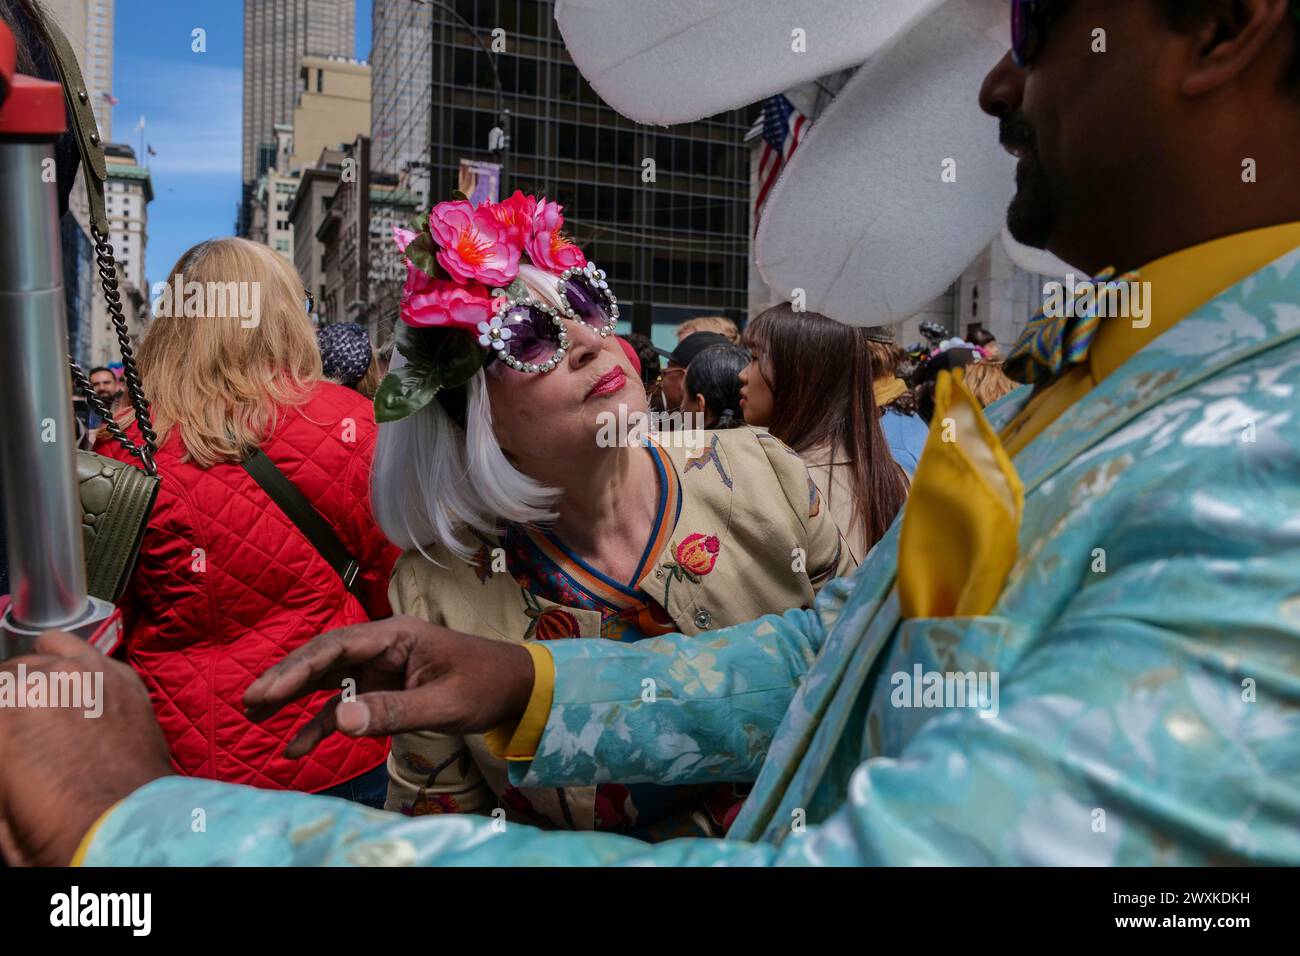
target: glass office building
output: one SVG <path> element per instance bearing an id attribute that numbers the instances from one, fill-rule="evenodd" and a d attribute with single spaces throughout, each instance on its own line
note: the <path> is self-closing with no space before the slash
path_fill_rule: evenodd
<path id="1" fill-rule="evenodd" d="M 458 187 L 461 160 L 502 161 L 502 196 L 517 190 L 549 197 L 565 205 L 566 230 L 606 272 L 631 324 L 664 346 L 675 342 L 671 326 L 694 315 L 723 314 L 740 321 L 746 312 L 750 234 L 749 211 L 749 154 L 743 140 L 757 110 L 735 111 L 676 127 L 645 127 L 632 122 L 602 103 L 569 58 L 554 18 L 553 3 L 536 0 L 445 0 L 457 15 L 410 0 L 375 0 L 373 11 L 372 133 L 374 169 L 398 173 L 413 191 L 427 195 L 430 145 L 434 202 L 449 198 Z M 502 125 L 497 102 L 510 112 L 510 145 L 503 157 L 488 150 L 493 129 Z M 495 54 L 496 73 L 483 46 L 492 44 L 496 31 L 506 50 Z"/>

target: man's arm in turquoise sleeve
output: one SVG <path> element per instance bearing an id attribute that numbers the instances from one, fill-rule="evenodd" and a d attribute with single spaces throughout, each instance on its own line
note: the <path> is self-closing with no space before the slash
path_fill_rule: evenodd
<path id="1" fill-rule="evenodd" d="M 556 641 L 546 645 L 555 660 L 556 678 L 551 710 L 533 761 L 511 761 L 510 778 L 515 786 L 577 786 L 609 781 L 671 785 L 754 780 L 796 690 L 821 650 L 829 627 L 852 590 L 851 579 L 837 579 L 824 587 L 812 610 L 798 609 L 693 637 L 676 634 L 630 643 L 595 640 Z"/>

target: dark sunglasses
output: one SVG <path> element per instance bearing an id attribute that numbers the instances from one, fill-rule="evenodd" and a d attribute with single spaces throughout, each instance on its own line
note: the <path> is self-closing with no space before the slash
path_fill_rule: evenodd
<path id="1" fill-rule="evenodd" d="M 1023 68 L 1033 61 L 1042 47 L 1048 26 L 1063 10 L 1070 0 L 1011 0 L 1011 31 L 1013 60 L 1019 68 Z M 1300 0 L 1290 0 L 1289 7 L 1291 13 L 1300 21 Z"/>
<path id="2" fill-rule="evenodd" d="M 1070 0 L 1011 0 L 1010 6 L 1012 57 L 1017 66 L 1023 68 L 1033 61 L 1043 44 L 1048 26 L 1063 10 Z"/>

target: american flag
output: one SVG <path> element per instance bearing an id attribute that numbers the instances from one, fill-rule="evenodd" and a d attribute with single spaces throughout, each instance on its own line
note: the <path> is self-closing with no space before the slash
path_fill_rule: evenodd
<path id="1" fill-rule="evenodd" d="M 759 192 L 755 205 L 754 228 L 757 232 L 761 211 L 782 170 L 799 145 L 810 124 L 808 118 L 798 110 L 783 93 L 769 98 L 764 102 L 762 120 L 764 145 L 759 168 Z"/>
<path id="2" fill-rule="evenodd" d="M 119 104 L 119 100 L 109 92 L 101 92 L 101 99 L 110 106 L 116 106 Z"/>

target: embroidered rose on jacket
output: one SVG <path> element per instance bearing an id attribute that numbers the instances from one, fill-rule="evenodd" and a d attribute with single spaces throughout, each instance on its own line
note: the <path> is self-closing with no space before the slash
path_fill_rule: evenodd
<path id="1" fill-rule="evenodd" d="M 414 816 L 441 814 L 456 814 L 463 813 L 462 809 L 451 794 L 437 793 L 431 793 L 422 790 L 411 804 L 403 807 L 401 812 L 407 815 Z"/>
<path id="2" fill-rule="evenodd" d="M 702 576 L 709 574 L 715 566 L 720 550 L 720 542 L 717 536 L 693 533 L 676 546 L 674 554 L 675 560 L 663 564 L 663 568 L 668 571 L 662 605 L 668 609 L 668 593 L 673 580 L 687 580 L 698 584 Z"/>
<path id="3" fill-rule="evenodd" d="M 687 537 L 676 547 L 676 561 L 679 567 L 695 576 L 707 575 L 714 568 L 720 548 L 719 539 L 715 536 L 696 533 Z M 693 581 L 699 577 L 692 577 Z"/>
<path id="4" fill-rule="evenodd" d="M 532 221 L 532 230 L 525 240 L 525 248 L 533 265 L 550 272 L 561 273 L 567 269 L 586 266 L 586 259 L 580 248 L 561 233 L 564 222 L 561 206 L 543 199 L 538 202 Z"/>
<path id="5" fill-rule="evenodd" d="M 535 640 L 543 641 L 576 638 L 580 636 L 580 627 L 578 621 L 572 614 L 558 607 L 553 607 L 542 611 L 532 622 L 532 633 Z"/>
<path id="6" fill-rule="evenodd" d="M 466 200 L 438 203 L 429 214 L 429 231 L 439 247 L 436 259 L 452 278 L 461 282 L 475 281 L 501 287 L 507 286 L 518 274 L 521 250 L 517 243 L 511 241 L 509 230 L 487 209 L 476 209 Z"/>
<path id="7" fill-rule="evenodd" d="M 581 636 L 581 628 L 576 616 L 559 606 L 542 607 L 538 598 L 528 590 L 524 590 L 525 613 L 530 622 L 524 634 L 524 640 L 532 639 L 541 641 L 577 638 Z"/>

